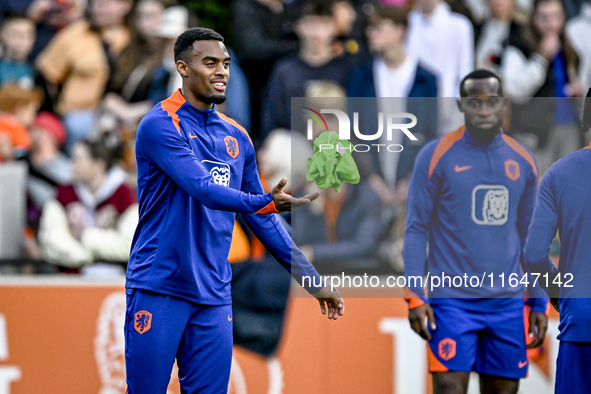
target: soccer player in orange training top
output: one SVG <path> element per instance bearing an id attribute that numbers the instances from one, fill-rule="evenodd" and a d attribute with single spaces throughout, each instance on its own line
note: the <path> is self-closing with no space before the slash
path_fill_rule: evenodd
<path id="1" fill-rule="evenodd" d="M 136 151 L 138 172 L 139 222 L 133 241 L 126 281 L 127 307 L 125 327 L 127 384 L 129 394 L 165 394 L 176 357 L 182 393 L 227 393 L 232 353 L 231 269 L 227 260 L 236 212 L 241 214 L 250 227 L 279 262 L 299 281 L 304 275 L 316 278 L 314 283 L 321 283 L 318 273 L 296 248 L 288 234 L 272 213 L 288 210 L 309 202 L 318 195 L 311 195 L 298 199 L 283 193 L 285 178 L 266 195 L 258 177 L 254 148 L 246 131 L 233 120 L 216 111 L 215 105 L 224 102 L 229 75 L 230 58 L 220 35 L 210 29 L 196 28 L 184 32 L 175 42 L 175 57 L 177 69 L 183 80 L 183 87 L 153 108 L 142 120 L 137 132 Z M 323 288 L 306 288 L 319 300 L 322 313 L 335 320 L 344 313 L 344 303 L 338 292 Z"/>
<path id="2" fill-rule="evenodd" d="M 498 76 L 488 70 L 475 70 L 461 81 L 458 105 L 465 118 L 465 126 L 425 145 L 418 156 L 409 187 L 406 229 L 404 243 L 405 274 L 407 279 L 425 275 L 426 246 L 429 241 L 428 271 L 431 277 L 484 277 L 483 284 L 454 287 L 447 283 L 430 291 L 428 300 L 419 286 L 409 287 L 409 319 L 412 329 L 427 340 L 430 366 L 435 394 L 466 394 L 470 371 L 479 372 L 482 394 L 516 394 L 520 378 L 526 377 L 528 367 L 523 311 L 525 281 L 521 268 L 522 252 L 535 201 L 538 175 L 535 159 L 529 151 L 501 130 L 506 102 Z M 530 289 L 530 336 L 535 337 L 529 348 L 537 347 L 543 343 L 547 327 L 546 311 L 548 300 L 543 289 L 536 287 Z M 517 284 L 507 281 L 511 276 L 520 278 Z M 506 279 L 501 283 L 500 275 Z"/>

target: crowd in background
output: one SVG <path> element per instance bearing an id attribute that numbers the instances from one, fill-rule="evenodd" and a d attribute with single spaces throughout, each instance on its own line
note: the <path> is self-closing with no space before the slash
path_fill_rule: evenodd
<path id="1" fill-rule="evenodd" d="M 258 152 L 260 176 L 266 186 L 288 175 L 292 194 L 306 193 L 305 161 L 313 154 L 300 108 L 293 108 L 291 97 L 305 97 L 309 108 L 321 109 L 331 97 L 331 108 L 360 112 L 360 130 L 368 135 L 378 130 L 377 113 L 409 112 L 417 116 L 416 141 L 394 136 L 405 149 L 399 154 L 355 154 L 361 180 L 357 185 L 344 184 L 340 194 L 326 188 L 317 201 L 287 217 L 295 242 L 322 273 L 341 268 L 402 273 L 401 253 L 407 184 L 417 152 L 426 142 L 458 127 L 463 122 L 451 98 L 458 97 L 460 80 L 474 68 L 488 68 L 500 74 L 512 105 L 505 129 L 535 153 L 542 175 L 554 161 L 584 145 L 579 129 L 581 97 L 591 84 L 591 2 L 582 0 L 235 0 L 232 4 L 231 76 L 225 103 L 216 108 L 248 129 Z M 199 16 L 174 0 L 1 0 L 0 5 L 0 163 L 27 162 L 26 228 L 22 244 L 22 261 L 34 262 L 32 271 L 81 273 L 87 275 L 123 275 L 138 217 L 134 148 L 136 128 L 146 112 L 181 86 L 172 53 L 175 40 L 185 29 L 199 26 Z M 229 259 L 233 262 L 265 260 L 264 249 L 238 219 Z M 327 129 L 336 130 L 333 117 L 326 115 Z M 351 97 L 398 99 L 355 100 Z"/>

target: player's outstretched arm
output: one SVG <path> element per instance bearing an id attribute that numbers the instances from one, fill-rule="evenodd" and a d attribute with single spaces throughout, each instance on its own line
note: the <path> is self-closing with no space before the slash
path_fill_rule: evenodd
<path id="1" fill-rule="evenodd" d="M 282 191 L 287 183 L 287 178 L 283 177 L 279 182 L 272 190 L 271 193 L 276 209 L 280 212 L 287 211 L 291 211 L 299 207 L 309 203 L 320 197 L 318 192 L 306 195 L 300 198 L 296 198 Z"/>
<path id="2" fill-rule="evenodd" d="M 432 338 L 427 328 L 427 322 L 432 330 L 436 330 L 436 325 L 433 311 L 429 303 L 424 304 L 409 310 L 409 321 L 412 329 L 424 339 L 428 341 Z"/>
<path id="3" fill-rule="evenodd" d="M 322 314 L 326 315 L 328 311 L 328 318 L 331 319 L 337 320 L 339 316 L 343 315 L 345 311 L 345 303 L 339 292 L 337 288 L 333 290 L 325 286 L 319 291 L 313 294 L 312 295 L 318 300 Z"/>

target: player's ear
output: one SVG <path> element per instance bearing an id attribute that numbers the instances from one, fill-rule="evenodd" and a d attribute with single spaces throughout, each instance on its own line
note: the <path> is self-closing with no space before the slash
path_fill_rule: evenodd
<path id="1" fill-rule="evenodd" d="M 462 103 L 462 98 L 458 99 L 456 101 L 458 109 L 461 113 L 464 113 Z"/>
<path id="2" fill-rule="evenodd" d="M 181 60 L 177 60 L 176 65 L 177 70 L 179 74 L 183 77 L 187 78 L 188 76 L 188 65 L 185 61 Z"/>

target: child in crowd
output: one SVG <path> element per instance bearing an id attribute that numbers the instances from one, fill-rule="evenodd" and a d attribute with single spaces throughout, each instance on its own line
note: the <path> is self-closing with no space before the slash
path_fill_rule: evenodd
<path id="1" fill-rule="evenodd" d="M 14 84 L 10 84 L 3 86 L 0 90 L 0 162 L 16 159 L 23 157 L 30 148 L 31 142 L 27 129 L 33 121 L 42 102 L 43 96 L 39 90 L 35 89 L 30 90 L 24 89 Z"/>
<path id="2" fill-rule="evenodd" d="M 34 71 L 32 66 L 27 59 L 33 48 L 36 37 L 35 23 L 23 16 L 14 16 L 5 19 L 0 28 L 0 41 L 2 45 L 2 56 L 0 59 L 0 84 L 3 85 L 9 82 L 15 83 L 24 88 L 32 88 L 34 80 Z"/>

